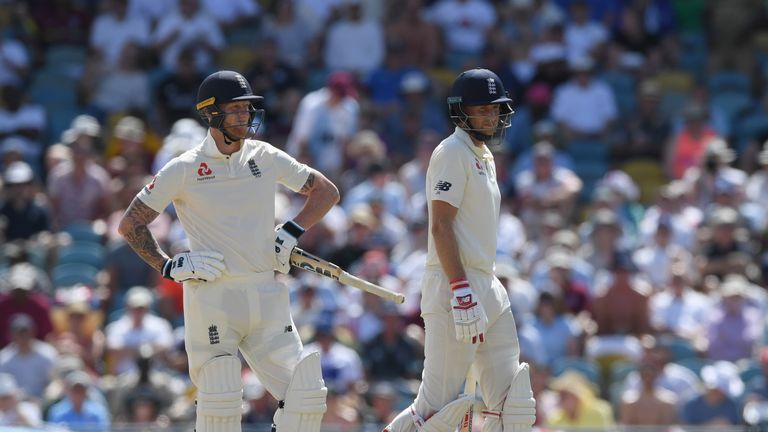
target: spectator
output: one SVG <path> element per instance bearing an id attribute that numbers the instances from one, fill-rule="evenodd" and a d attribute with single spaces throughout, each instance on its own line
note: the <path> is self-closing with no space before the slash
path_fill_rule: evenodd
<path id="1" fill-rule="evenodd" d="M 602 22 L 590 20 L 590 2 L 586 0 L 576 0 L 570 2 L 570 20 L 565 27 L 565 40 L 569 59 L 573 59 L 585 57 L 599 57 L 601 46 L 608 40 L 609 34 Z"/>
<path id="2" fill-rule="evenodd" d="M 295 69 L 301 69 L 304 65 L 308 46 L 312 37 L 312 31 L 297 12 L 296 7 L 297 0 L 286 0 L 272 3 L 272 13 L 264 16 L 262 34 L 267 35 L 277 43 L 277 53 L 279 60 Z"/>
<path id="3" fill-rule="evenodd" d="M 269 394 L 255 375 L 249 370 L 244 378 L 244 387 L 243 392 L 246 405 L 246 409 L 243 420 L 243 423 L 247 425 L 264 425 L 271 424 L 272 422 L 277 403 Z"/>
<path id="4" fill-rule="evenodd" d="M 549 388 L 559 393 L 559 400 L 557 408 L 551 413 L 545 421 L 545 427 L 561 428 L 590 428 L 601 429 L 610 427 L 614 424 L 612 409 L 609 403 L 597 397 L 596 393 L 592 386 L 583 375 L 574 371 L 567 371 L 551 382 Z"/>
<path id="5" fill-rule="evenodd" d="M 128 16 L 128 0 L 110 0 L 106 10 L 94 19 L 90 34 L 90 47 L 94 50 L 99 62 L 103 63 L 105 70 L 115 69 L 118 65 L 125 46 L 130 43 L 135 43 L 143 47 L 149 45 L 150 23 L 144 18 L 138 15 Z"/>
<path id="6" fill-rule="evenodd" d="M 657 363 L 647 358 L 640 360 L 639 373 L 642 388 L 638 391 L 629 391 L 622 395 L 620 410 L 620 423 L 625 425 L 640 426 L 664 426 L 678 423 L 678 416 L 676 404 L 678 395 L 662 388 L 657 388 L 655 384 L 661 373 Z"/>
<path id="7" fill-rule="evenodd" d="M 395 44 L 402 44 L 406 64 L 416 66 L 424 70 L 430 69 L 439 63 L 441 54 L 442 42 L 439 27 L 425 19 L 423 12 L 425 0 L 406 0 L 399 3 L 395 2 L 390 4 L 389 13 L 385 23 L 385 32 L 388 40 Z"/>
<path id="8" fill-rule="evenodd" d="M 356 99 L 357 93 L 352 75 L 346 72 L 335 72 L 330 75 L 325 87 L 309 93 L 302 98 L 286 146 L 288 152 L 305 160 L 309 159 L 312 165 L 323 171 L 332 178 L 338 177 L 343 165 L 342 154 L 347 142 L 358 129 L 360 107 Z"/>
<path id="9" fill-rule="evenodd" d="M 77 222 L 92 222 L 105 219 L 111 207 L 111 201 L 109 193 L 109 174 L 94 159 L 94 144 L 92 140 L 81 136 L 71 138 L 67 143 L 72 152 L 72 158 L 71 162 L 56 166 L 48 177 L 48 195 L 51 201 L 54 219 L 53 225 L 55 229 L 60 229 Z"/>
<path id="10" fill-rule="evenodd" d="M 346 71 L 353 72 L 362 77 L 366 76 L 377 68 L 383 63 L 385 55 L 385 41 L 382 27 L 380 22 L 363 16 L 363 0 L 345 0 L 341 6 L 341 18 L 329 26 L 326 36 L 324 58 L 326 67 L 332 71 Z"/>
<path id="11" fill-rule="evenodd" d="M 759 166 L 749 177 L 745 190 L 746 196 L 749 201 L 759 204 L 764 211 L 768 211 L 768 140 L 763 145 L 762 150 L 758 155 Z"/>
<path id="12" fill-rule="evenodd" d="M 91 377 L 83 371 L 73 371 L 65 379 L 67 390 L 64 399 L 50 407 L 47 418 L 48 422 L 63 425 L 73 431 L 94 432 L 105 432 L 109 430 L 110 423 L 109 414 L 104 406 L 88 398 L 88 390 L 93 384 Z"/>
<path id="13" fill-rule="evenodd" d="M 116 64 L 108 69 L 103 69 L 98 73 L 88 74 L 85 78 L 88 82 L 84 83 L 86 90 L 86 98 L 103 119 L 115 113 L 133 110 L 144 111 L 149 109 L 150 101 L 150 83 L 148 74 L 144 70 L 144 54 L 140 45 L 134 42 L 127 42 L 122 48 Z"/>
<path id="14" fill-rule="evenodd" d="M 156 90 L 159 114 L 161 118 L 161 124 L 169 127 L 179 120 L 185 118 L 193 117 L 192 108 L 196 99 L 197 90 L 204 77 L 196 66 L 194 56 L 194 50 L 188 47 L 182 50 L 179 54 L 174 72 L 170 74 L 159 83 Z"/>
<path id="15" fill-rule="evenodd" d="M 655 160 L 661 160 L 664 153 L 665 145 L 671 131 L 670 119 L 666 116 L 661 108 L 662 97 L 660 85 L 652 80 L 646 80 L 638 84 L 637 95 L 637 108 L 627 120 L 626 135 L 625 140 L 627 146 L 613 149 L 615 158 L 628 161 L 635 158 L 647 158 Z"/>
<path id="16" fill-rule="evenodd" d="M 55 349 L 50 345 L 34 338 L 35 324 L 29 316 L 24 314 L 15 314 L 10 322 L 10 329 L 12 336 L 12 342 L 0 351 L 0 373 L 7 373 L 13 376 L 18 384 L 26 395 L 34 400 L 39 400 L 42 396 L 48 381 L 48 377 L 54 364 L 57 354 Z"/>
<path id="17" fill-rule="evenodd" d="M 10 34 L 5 34 L 0 40 L 0 87 L 9 86 L 15 86 L 20 87 L 26 79 L 30 71 L 31 61 L 30 53 L 28 48 L 22 41 Z"/>
<path id="18" fill-rule="evenodd" d="M 0 373 L 0 426 L 7 427 L 30 427 L 28 428 L 40 427 L 42 423 L 41 413 L 39 407 L 34 403 L 22 400 L 23 397 L 21 389 L 19 388 L 13 375 L 6 373 Z"/>
<path id="19" fill-rule="evenodd" d="M 107 353 L 112 367 L 110 373 L 119 374 L 134 370 L 139 350 L 145 344 L 150 346 L 157 353 L 164 353 L 171 347 L 173 340 L 172 329 L 169 323 L 148 311 L 153 301 L 151 292 L 146 288 L 139 285 L 128 290 L 125 301 L 126 309 L 123 315 L 115 321 L 107 325 L 105 332 L 106 336 Z"/>
<path id="20" fill-rule="evenodd" d="M 444 63 L 454 69 L 464 69 L 467 62 L 477 59 L 486 43 L 486 33 L 495 23 L 497 18 L 495 10 L 490 2 L 486 0 L 440 0 L 432 5 L 427 11 L 427 20 L 434 23 L 441 28 L 445 44 Z"/>
<path id="21" fill-rule="evenodd" d="M 327 314 L 315 323 L 315 330 L 313 341 L 304 348 L 310 351 L 319 351 L 321 356 L 321 369 L 326 385 L 338 392 L 345 393 L 353 388 L 356 383 L 363 379 L 363 371 L 360 357 L 355 351 L 338 341 L 334 332 L 334 326 L 331 322 L 332 315 Z"/>
<path id="22" fill-rule="evenodd" d="M 0 293 L 0 328 L 3 332 L 0 336 L 0 348 L 12 342 L 14 332 L 11 323 L 15 320 L 18 313 L 31 320 L 33 327 L 32 337 L 43 341 L 53 329 L 50 317 L 50 302 L 48 298 L 41 290 L 36 270 L 30 263 L 19 263 L 12 266 L 6 275 L 7 292 Z"/>
<path id="23" fill-rule="evenodd" d="M 687 425 L 702 426 L 714 426 L 725 427 L 729 425 L 738 425 L 742 423 L 739 405 L 738 401 L 744 390 L 744 385 L 739 377 L 737 368 L 733 363 L 725 361 L 719 361 L 705 367 L 700 371 L 705 390 L 703 394 L 687 402 L 682 408 L 680 415 L 680 422 Z"/>
<path id="24" fill-rule="evenodd" d="M 548 365 L 560 358 L 578 356 L 579 350 L 578 340 L 582 334 L 582 330 L 573 316 L 561 310 L 554 295 L 548 292 L 542 292 L 539 296 L 534 318 L 532 323 L 533 327 L 537 329 L 541 336 L 541 342 L 546 351 Z"/>
<path id="25" fill-rule="evenodd" d="M 5 220 L 3 235 L 6 241 L 13 241 L 19 239 L 30 239 L 35 235 L 50 229 L 50 214 L 45 198 L 38 190 L 34 173 L 31 167 L 26 162 L 18 161 L 8 166 L 3 174 L 4 187 L 2 199 L 0 203 L 0 215 Z"/>
<path id="26" fill-rule="evenodd" d="M 610 268 L 612 273 L 610 281 L 604 294 L 596 296 L 593 306 L 593 317 L 596 323 L 598 335 L 630 335 L 638 337 L 644 334 L 649 333 L 651 329 L 649 321 L 648 305 L 649 297 L 651 293 L 650 288 L 646 283 L 637 277 L 637 268 L 632 261 L 629 254 L 622 252 L 614 253 L 613 261 Z"/>
<path id="27" fill-rule="evenodd" d="M 700 378 L 690 369 L 671 361 L 671 355 L 668 345 L 652 336 L 648 335 L 643 337 L 641 341 L 643 351 L 639 363 L 645 365 L 653 365 L 659 372 L 654 381 L 654 390 L 659 391 L 664 390 L 676 395 L 676 405 L 679 410 L 686 402 L 700 394 Z M 625 379 L 623 385 L 622 398 L 632 392 L 637 395 L 642 392 L 643 384 L 639 371 L 632 371 Z"/>
<path id="28" fill-rule="evenodd" d="M 669 281 L 662 285 L 663 289 L 655 293 L 651 298 L 649 304 L 650 322 L 655 331 L 661 334 L 671 334 L 687 340 L 696 345 L 700 345 L 706 334 L 706 327 L 707 317 L 711 312 L 713 305 L 713 300 L 706 295 L 694 290 L 692 284 L 693 279 L 691 267 L 685 263 L 679 262 L 672 265 L 669 269 Z"/>
<path id="29" fill-rule="evenodd" d="M 390 423 L 394 418 L 398 410 L 396 405 L 397 401 L 397 391 L 391 383 L 387 381 L 373 383 L 367 396 L 370 409 L 369 415 L 366 416 L 366 423 L 373 423 L 379 427 L 383 427 Z"/>
<path id="30" fill-rule="evenodd" d="M 683 179 L 692 192 L 694 203 L 703 209 L 714 200 L 717 184 L 724 184 L 742 187 L 746 183 L 747 175 L 742 171 L 728 165 L 735 160 L 735 152 L 729 148 L 727 143 L 723 139 L 714 138 L 706 141 L 704 151 L 698 164 L 686 170 Z"/>
<path id="31" fill-rule="evenodd" d="M 178 8 L 169 14 L 161 17 L 152 36 L 154 47 L 159 54 L 162 65 L 167 72 L 176 72 L 179 54 L 186 48 L 194 49 L 195 61 L 198 70 L 207 70 L 213 65 L 213 58 L 225 45 L 224 36 L 216 20 L 200 7 L 199 0 L 179 0 Z"/>
<path id="32" fill-rule="evenodd" d="M 702 240 L 701 251 L 697 258 L 697 265 L 702 276 L 711 275 L 721 277 L 731 273 L 743 273 L 751 261 L 749 245 L 744 238 L 740 235 L 738 230 L 739 214 L 732 208 L 722 207 L 713 212 L 708 222 L 710 230 L 707 236 Z"/>
<path id="33" fill-rule="evenodd" d="M 566 138 L 570 139 L 585 138 L 605 138 L 618 115 L 615 99 L 612 91 L 608 85 L 593 76 L 594 60 L 589 57 L 577 57 L 569 61 L 569 65 L 573 78 L 555 91 L 551 109 L 553 119 L 559 124 Z"/>
<path id="34" fill-rule="evenodd" d="M 423 367 L 422 354 L 414 342 L 405 337 L 402 317 L 396 306 L 391 303 L 383 303 L 381 314 L 382 329 L 379 334 L 363 346 L 361 356 L 367 380 L 372 381 L 393 381 L 418 377 Z"/>
<path id="35" fill-rule="evenodd" d="M 707 123 L 707 113 L 705 107 L 698 104 L 692 104 L 685 107 L 683 114 L 685 121 L 684 126 L 676 133 L 670 137 L 664 161 L 667 176 L 673 179 L 681 179 L 689 168 L 699 166 L 709 166 L 700 164 L 709 141 L 718 137 L 717 132 Z"/>
<path id="36" fill-rule="evenodd" d="M 227 28 L 232 29 L 250 25 L 257 25 L 259 16 L 261 11 L 258 0 L 202 0 L 203 7 L 206 13 L 214 18 L 222 28 Z"/>
<path id="37" fill-rule="evenodd" d="M 684 267 L 692 267 L 692 255 L 678 244 L 672 243 L 672 222 L 670 217 L 659 218 L 655 235 L 650 243 L 636 250 L 633 254 L 633 260 L 640 270 L 646 277 L 651 284 L 654 291 L 659 291 L 669 284 L 672 267 L 678 262 Z M 693 270 L 689 268 L 685 271 Z"/>
<path id="38" fill-rule="evenodd" d="M 582 187 L 582 181 L 569 169 L 562 167 L 555 167 L 552 159 L 555 152 L 554 144 L 546 141 L 540 141 L 534 145 L 533 153 L 534 157 L 533 166 L 518 174 L 514 181 L 514 188 L 520 198 L 522 207 L 521 216 L 522 222 L 529 228 L 529 235 L 536 232 L 544 212 L 553 211 L 567 218 L 572 210 L 576 198 Z"/>
<path id="39" fill-rule="evenodd" d="M 616 253 L 621 250 L 620 240 L 622 233 L 621 225 L 615 212 L 608 209 L 600 209 L 593 214 L 590 218 L 592 229 L 586 242 L 578 253 L 596 270 L 609 270 L 613 264 Z"/>
<path id="40" fill-rule="evenodd" d="M 709 343 L 707 357 L 712 360 L 723 360 L 732 362 L 751 357 L 763 327 L 763 320 L 759 309 L 745 302 L 746 281 L 739 277 L 727 278 L 720 286 L 720 301 L 713 312 L 710 312 L 707 323 L 707 339 Z"/>
<path id="41" fill-rule="evenodd" d="M 41 141 L 47 125 L 46 113 L 44 107 L 29 100 L 27 96 L 20 87 L 12 86 L 0 87 L 0 124 L 0 139 L 5 140 L 11 137 L 18 139 L 25 144 L 21 151 L 27 162 L 33 163 L 42 153 Z M 4 146 L 9 145 L 6 140 Z"/>

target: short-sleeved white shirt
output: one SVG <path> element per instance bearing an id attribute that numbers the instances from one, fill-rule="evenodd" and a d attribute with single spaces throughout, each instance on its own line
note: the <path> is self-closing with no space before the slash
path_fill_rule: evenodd
<path id="1" fill-rule="evenodd" d="M 497 183 L 493 155 L 486 146 L 476 147 L 467 133 L 460 128 L 456 128 L 455 132 L 440 143 L 432 154 L 427 172 L 428 213 L 431 221 L 432 213 L 432 201 L 437 200 L 444 201 L 458 209 L 453 226 L 458 245 L 461 262 L 465 268 L 470 268 L 493 274 L 497 243 L 497 229 L 499 221 L 501 194 Z M 427 267 L 441 267 L 431 230 L 429 230 L 428 240 Z"/>
<path id="2" fill-rule="evenodd" d="M 201 144 L 173 159 L 160 170 L 151 183 L 142 189 L 137 196 L 144 203 L 156 211 L 162 212 L 169 202 L 173 202 L 180 221 L 186 232 L 192 251 L 214 250 L 223 254 L 227 269 L 225 275 L 242 277 L 255 272 L 273 271 L 274 265 L 274 243 L 275 197 L 278 183 L 298 192 L 306 181 L 310 172 L 309 168 L 284 152 L 264 142 L 255 140 L 245 140 L 240 151 L 228 157 L 219 152 L 212 137 L 208 134 Z"/>

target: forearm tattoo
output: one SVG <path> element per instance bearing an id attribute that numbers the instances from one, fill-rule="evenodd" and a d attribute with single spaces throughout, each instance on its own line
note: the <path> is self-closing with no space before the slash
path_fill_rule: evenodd
<path id="1" fill-rule="evenodd" d="M 313 189 L 315 180 L 315 176 L 314 173 L 310 173 L 305 183 L 300 190 L 299 193 L 303 194 L 307 194 L 308 193 Z"/>
<path id="2" fill-rule="evenodd" d="M 121 231 L 126 241 L 137 254 L 154 269 L 161 271 L 163 265 L 168 258 L 162 250 L 156 240 L 151 233 L 147 226 L 150 223 L 160 214 L 142 202 L 138 198 L 134 198 L 131 204 L 125 213 L 121 225 L 125 228 Z"/>

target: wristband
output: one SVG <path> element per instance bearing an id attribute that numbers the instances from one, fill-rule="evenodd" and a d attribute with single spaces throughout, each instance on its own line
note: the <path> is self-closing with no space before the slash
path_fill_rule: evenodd
<path id="1" fill-rule="evenodd" d="M 467 279 L 465 278 L 458 278 L 453 280 L 452 280 L 448 283 L 450 283 L 451 290 L 455 290 L 465 288 L 469 288 L 469 283 Z"/>
<path id="2" fill-rule="evenodd" d="M 170 275 L 172 267 L 172 259 L 168 259 L 164 264 L 161 271 L 164 278 L 171 280 L 175 280 Z"/>
<path id="3" fill-rule="evenodd" d="M 289 220 L 282 225 L 282 229 L 292 236 L 297 239 L 305 232 L 305 229 L 291 220 Z"/>

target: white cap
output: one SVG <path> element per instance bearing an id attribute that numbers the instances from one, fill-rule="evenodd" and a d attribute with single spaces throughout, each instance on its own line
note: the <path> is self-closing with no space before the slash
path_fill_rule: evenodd
<path id="1" fill-rule="evenodd" d="M 148 308 L 152 303 L 153 297 L 151 292 L 147 288 L 140 286 L 135 286 L 126 291 L 126 306 L 133 308 L 137 308 L 141 307 Z"/>
<path id="2" fill-rule="evenodd" d="M 736 365 L 727 361 L 718 361 L 711 365 L 708 365 L 702 368 L 701 375 L 704 386 L 709 389 L 716 389 L 728 397 L 735 398 L 741 396 L 744 390 L 744 384 L 739 376 L 739 372 Z"/>
<path id="3" fill-rule="evenodd" d="M 144 123 L 141 119 L 131 116 L 126 116 L 119 120 L 115 126 L 114 135 L 116 138 L 128 140 L 136 142 L 140 142 L 144 140 L 146 135 Z"/>
<path id="4" fill-rule="evenodd" d="M 101 134 L 101 126 L 97 119 L 90 115 L 83 114 L 75 117 L 71 123 L 70 128 L 72 130 L 79 135 L 85 135 L 97 137 Z"/>
<path id="5" fill-rule="evenodd" d="M 12 163 L 7 167 L 3 176 L 3 179 L 6 184 L 18 184 L 31 182 L 34 178 L 34 173 L 29 164 L 23 161 L 17 161 Z"/>

